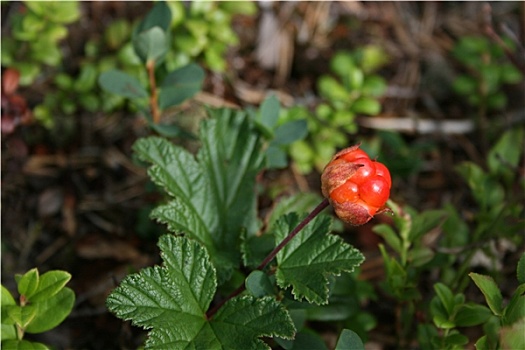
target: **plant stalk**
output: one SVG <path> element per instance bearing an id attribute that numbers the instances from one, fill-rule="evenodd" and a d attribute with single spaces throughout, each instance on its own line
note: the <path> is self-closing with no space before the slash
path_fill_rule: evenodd
<path id="1" fill-rule="evenodd" d="M 281 243 L 274 248 L 255 270 L 263 270 L 276 256 L 284 247 L 288 243 L 309 223 L 323 210 L 329 205 L 328 199 L 325 199 L 315 208 L 285 237 Z M 223 300 L 207 312 L 206 316 L 208 320 L 212 318 L 215 313 L 228 301 L 233 298 L 242 293 L 246 288 L 244 283 L 240 286 Z"/>
<path id="2" fill-rule="evenodd" d="M 150 106 L 154 125 L 160 123 L 160 111 L 158 107 L 158 97 L 156 84 L 155 73 L 155 60 L 148 60 L 146 64 L 149 79 L 151 95 L 150 96 Z"/>

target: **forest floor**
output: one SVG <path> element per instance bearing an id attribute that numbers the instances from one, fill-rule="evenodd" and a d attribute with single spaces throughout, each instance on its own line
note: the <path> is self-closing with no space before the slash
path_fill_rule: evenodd
<path id="1" fill-rule="evenodd" d="M 36 124 L 22 126 L 2 139 L 2 284 L 14 292 L 15 286 L 13 275 L 37 266 L 42 271 L 61 268 L 74 275 L 69 285 L 77 295 L 73 313 L 55 330 L 33 338 L 61 349 L 103 349 L 136 348 L 143 343 L 145 332 L 110 315 L 104 300 L 125 274 L 159 262 L 156 240 L 165 228 L 150 221 L 147 215 L 161 197 L 149 184 L 145 169 L 134 163 L 131 147 L 134 141 L 148 133 L 144 119 L 124 112 L 110 115 L 81 112 L 70 125 L 64 125 L 63 139 Z M 233 22 L 241 43 L 227 53 L 228 70 L 225 76 L 208 72 L 203 93 L 195 100 L 184 105 L 186 109 L 198 108 L 201 101 L 221 105 L 258 105 L 270 91 L 276 93 L 284 106 L 316 103 L 316 83 L 319 76 L 328 73 L 328 61 L 337 50 L 354 48 L 366 44 L 380 45 L 390 57 L 389 63 L 379 73 L 387 80 L 389 88 L 382 100 L 382 111 L 374 125 L 360 125 L 363 133 L 374 133 L 387 118 L 473 121 L 476 112 L 446 88 L 461 65 L 449 55 L 456 39 L 469 35 L 486 35 L 487 24 L 499 33 L 502 23 L 525 37 L 523 2 L 492 3 L 490 12 L 484 3 L 341 2 L 300 2 L 295 4 L 277 2 L 272 10 L 279 25 L 267 33 L 260 33 L 261 10 L 258 16 L 241 16 Z M 419 209 L 439 208 L 445 203 L 467 205 L 465 188 L 450 166 L 465 159 L 482 162 L 484 141 L 477 132 L 441 134 L 399 130 L 408 143 L 417 144 L 431 138 L 438 146 L 439 152 L 426 159 L 421 171 L 399 182 L 392 195 Z M 117 16 L 140 18 L 151 4 L 145 3 L 100 3 L 82 2 L 82 29 L 72 25 L 65 44 L 68 48 L 68 62 L 83 58 L 82 44 L 87 35 L 100 35 L 101 25 Z M 381 239 L 370 231 L 375 221 L 358 229 L 346 227 L 344 232 L 368 258 L 362 269 L 362 278 L 373 282 L 385 275 L 377 244 Z M 394 315 L 381 302 L 368 308 L 378 317 L 379 326 L 370 333 L 368 349 L 392 349 L 395 343 Z M 279 182 L 291 192 L 305 190 L 320 193 L 318 172 L 304 176 L 287 169 L 264 173 L 261 182 Z M 509 102 L 504 112 L 486 116 L 510 125 L 523 118 L 523 86 L 508 88 Z M 30 108 L 44 96 L 49 86 L 46 81 L 18 90 L 27 100 Z M 518 257 L 517 253 L 503 252 L 504 273 L 511 275 Z M 282 44 L 279 50 L 258 39 L 265 36 L 279 39 Z M 257 50 L 277 50 L 275 60 L 258 57 Z M 260 202 L 261 207 L 271 207 L 270 199 Z M 3 18 L 3 30 L 9 26 L 9 18 Z"/>

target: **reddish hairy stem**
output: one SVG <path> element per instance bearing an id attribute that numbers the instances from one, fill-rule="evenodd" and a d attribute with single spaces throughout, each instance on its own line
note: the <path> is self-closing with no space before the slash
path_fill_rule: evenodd
<path id="1" fill-rule="evenodd" d="M 158 106 L 158 98 L 156 85 L 155 74 L 155 60 L 148 60 L 146 64 L 149 80 L 151 93 L 150 100 L 150 106 L 154 125 L 160 123 L 160 112 Z"/>
<path id="2" fill-rule="evenodd" d="M 263 270 L 276 256 L 288 242 L 292 239 L 311 221 L 323 210 L 329 205 L 328 199 L 324 199 L 317 207 L 312 210 L 313 211 L 295 227 L 279 245 L 274 248 L 274 249 L 263 261 L 255 270 Z M 229 300 L 242 293 L 246 288 L 244 283 L 240 286 L 223 300 L 207 312 L 207 319 L 211 319 L 216 312 Z"/>

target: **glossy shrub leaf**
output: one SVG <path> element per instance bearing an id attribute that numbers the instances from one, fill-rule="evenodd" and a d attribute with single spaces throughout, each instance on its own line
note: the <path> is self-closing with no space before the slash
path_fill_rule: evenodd
<path id="1" fill-rule="evenodd" d="M 400 254 L 402 250 L 402 245 L 401 240 L 391 226 L 384 224 L 378 224 L 371 229 L 376 233 L 383 237 L 388 245 L 396 252 Z"/>
<path id="2" fill-rule="evenodd" d="M 520 284 L 513 294 L 508 304 L 504 310 L 503 322 L 501 323 L 504 325 L 511 325 L 521 319 L 525 319 L 525 284 Z"/>
<path id="3" fill-rule="evenodd" d="M 137 27 L 135 32 L 140 33 L 146 31 L 154 27 L 158 27 L 164 31 L 168 31 L 170 26 L 172 16 L 171 15 L 171 11 L 168 5 L 164 1 L 160 1 L 155 3 L 151 10 L 147 14 Z"/>
<path id="4" fill-rule="evenodd" d="M 489 318 L 492 314 L 490 310 L 486 307 L 482 305 L 472 304 L 463 304 L 459 309 L 454 317 L 454 321 L 457 327 L 467 327 L 479 325 L 485 323 Z"/>
<path id="5" fill-rule="evenodd" d="M 159 97 L 159 106 L 163 109 L 180 104 L 185 100 L 192 97 L 201 90 L 205 75 L 204 71 L 198 64 L 190 64 L 174 71 L 167 75 L 165 79 L 163 80 Z"/>
<path id="6" fill-rule="evenodd" d="M 447 316 L 448 317 L 452 315 L 455 304 L 454 301 L 454 296 L 451 291 L 447 286 L 442 283 L 437 283 L 434 285 L 434 289 L 438 297 L 446 312 Z"/>
<path id="7" fill-rule="evenodd" d="M 378 115 L 381 110 L 381 105 L 375 98 L 363 96 L 358 99 L 353 103 L 351 108 L 353 112 L 358 114 L 373 115 Z"/>
<path id="8" fill-rule="evenodd" d="M 336 345 L 335 350 L 364 350 L 365 348 L 363 343 L 360 337 L 356 333 L 351 330 L 347 329 L 343 329 L 340 335 Z"/>
<path id="9" fill-rule="evenodd" d="M 431 230 L 439 226 L 440 223 L 444 221 L 446 213 L 446 211 L 442 210 L 428 210 L 416 215 L 413 219 L 412 228 L 409 237 L 410 241 L 415 241 L 421 238 L 425 234 Z"/>
<path id="10" fill-rule="evenodd" d="M 25 329 L 32 321 L 35 317 L 37 313 L 36 308 L 32 305 L 30 305 L 23 307 L 16 305 L 12 305 L 7 308 L 7 316 L 14 321 L 17 326 Z"/>
<path id="11" fill-rule="evenodd" d="M 313 220 L 292 239 L 277 255 L 277 267 L 276 276 L 278 285 L 283 288 L 292 287 L 292 292 L 297 300 L 305 299 L 312 303 L 325 305 L 328 301 L 328 275 L 338 275 L 343 272 L 351 272 L 364 261 L 363 255 L 356 249 L 343 241 L 341 237 L 330 234 L 331 218 L 324 216 L 319 216 Z M 289 214 L 276 221 L 275 229 L 276 244 L 280 243 L 301 220 L 297 214 Z"/>
<path id="12" fill-rule="evenodd" d="M 36 310 L 36 315 L 26 329 L 26 333 L 42 333 L 54 328 L 64 321 L 73 308 L 75 300 L 75 293 L 69 288 L 65 287 L 52 296 L 33 303 L 31 306 L 34 306 Z"/>
<path id="13" fill-rule="evenodd" d="M 246 279 L 245 283 L 247 291 L 255 297 L 259 298 L 264 296 L 273 294 L 274 290 L 271 282 L 269 276 L 264 272 L 259 270 L 255 270 L 250 273 Z"/>
<path id="14" fill-rule="evenodd" d="M 14 320 L 8 316 L 8 311 L 11 306 L 16 306 L 16 302 L 10 292 L 2 285 L 1 288 L 1 332 L 0 334 L 2 342 L 7 339 L 15 339 L 17 338 Z"/>
<path id="15" fill-rule="evenodd" d="M 483 294 L 489 307 L 494 314 L 500 316 L 502 315 L 502 295 L 497 285 L 494 280 L 490 276 L 482 275 L 475 273 L 470 273 L 469 276 L 474 282 Z"/>
<path id="16" fill-rule="evenodd" d="M 288 164 L 288 159 L 286 154 L 282 148 L 276 145 L 270 145 L 266 150 L 265 154 L 266 162 L 266 168 L 271 169 L 277 169 L 286 167 Z"/>
<path id="17" fill-rule="evenodd" d="M 487 162 L 491 173 L 498 174 L 503 174 L 506 172 L 511 172 L 513 167 L 517 166 L 520 160 L 520 158 L 523 152 L 524 142 L 524 128 L 514 128 L 504 133 L 489 152 Z"/>
<path id="18" fill-rule="evenodd" d="M 159 62 L 163 59 L 169 48 L 169 34 L 159 27 L 155 26 L 136 35 L 133 40 L 133 45 L 136 53 L 144 62 L 151 61 Z"/>
<path id="19" fill-rule="evenodd" d="M 262 165 L 264 155 L 260 151 L 260 140 L 245 114 L 239 111 L 219 110 L 215 118 L 206 121 L 201 125 L 200 136 L 202 146 L 197 155 L 197 159 L 186 150 L 158 137 L 151 137 L 138 140 L 133 147 L 140 158 L 152 164 L 148 172 L 152 180 L 172 197 L 173 201 L 154 211 L 151 215 L 161 222 L 167 224 L 169 229 L 177 233 L 183 233 L 198 240 L 210 250 L 218 271 L 220 282 L 240 261 L 239 247 L 242 230 L 246 230 L 250 236 L 257 231 L 255 184 L 255 177 Z"/>
<path id="20" fill-rule="evenodd" d="M 525 282 L 525 254 L 524 252 L 518 262 L 517 267 L 517 279 L 520 284 L 524 284 Z"/>
<path id="21" fill-rule="evenodd" d="M 44 344 L 38 342 L 34 342 L 26 340 L 10 340 L 6 341 L 2 341 L 2 348 L 6 349 L 15 350 L 50 350 L 51 348 Z"/>
<path id="22" fill-rule="evenodd" d="M 132 99 L 144 98 L 148 96 L 148 94 L 137 79 L 133 77 L 128 74 L 118 70 L 109 70 L 102 73 L 99 77 L 98 81 L 101 88 L 108 92 Z"/>
<path id="23" fill-rule="evenodd" d="M 215 270 L 204 247 L 188 238 L 165 235 L 158 240 L 164 265 L 147 268 L 138 273 L 126 277 L 107 299 L 108 308 L 120 318 L 129 321 L 150 331 L 144 348 L 189 348 L 220 349 L 229 348 L 262 349 L 269 348 L 257 337 L 264 336 L 275 336 L 292 337 L 294 333 L 293 324 L 287 312 L 272 298 L 257 299 L 250 296 L 236 297 L 225 304 L 210 321 L 206 317 L 206 312 L 213 298 L 217 284 Z"/>
<path id="24" fill-rule="evenodd" d="M 294 120 L 281 125 L 276 128 L 272 144 L 277 145 L 287 145 L 304 138 L 308 133 L 306 120 Z"/>
<path id="25" fill-rule="evenodd" d="M 20 295 L 24 295 L 26 298 L 30 298 L 37 291 L 39 284 L 39 280 L 40 278 L 38 270 L 35 268 L 33 268 L 20 277 L 18 281 L 18 291 Z"/>
<path id="26" fill-rule="evenodd" d="M 262 128 L 264 133 L 269 137 L 273 136 L 273 131 L 277 123 L 279 117 L 280 105 L 279 101 L 275 95 L 270 95 L 263 101 L 260 107 L 259 112 L 256 119 L 257 124 Z"/>
<path id="27" fill-rule="evenodd" d="M 61 291 L 69 281 L 72 275 L 65 271 L 53 270 L 54 271 L 49 271 L 40 276 L 39 280 L 38 287 L 32 296 L 28 296 L 28 299 L 33 303 L 48 299 Z"/>

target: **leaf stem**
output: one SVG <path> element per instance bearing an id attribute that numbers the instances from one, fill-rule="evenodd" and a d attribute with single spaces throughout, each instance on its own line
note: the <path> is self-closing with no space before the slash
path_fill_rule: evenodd
<path id="1" fill-rule="evenodd" d="M 150 97 L 150 106 L 154 125 L 160 123 L 160 112 L 158 106 L 158 99 L 156 83 L 155 74 L 155 60 L 148 60 L 146 64 L 150 85 L 151 96 Z"/>
<path id="2" fill-rule="evenodd" d="M 315 208 L 285 237 L 281 243 L 274 248 L 256 269 L 257 270 L 263 270 L 276 256 L 284 247 L 288 243 L 311 221 L 323 210 L 329 205 L 328 199 L 325 199 Z M 211 319 L 216 312 L 229 300 L 235 297 L 243 292 L 246 288 L 244 283 L 219 303 L 209 310 L 206 315 L 207 319 Z"/>

